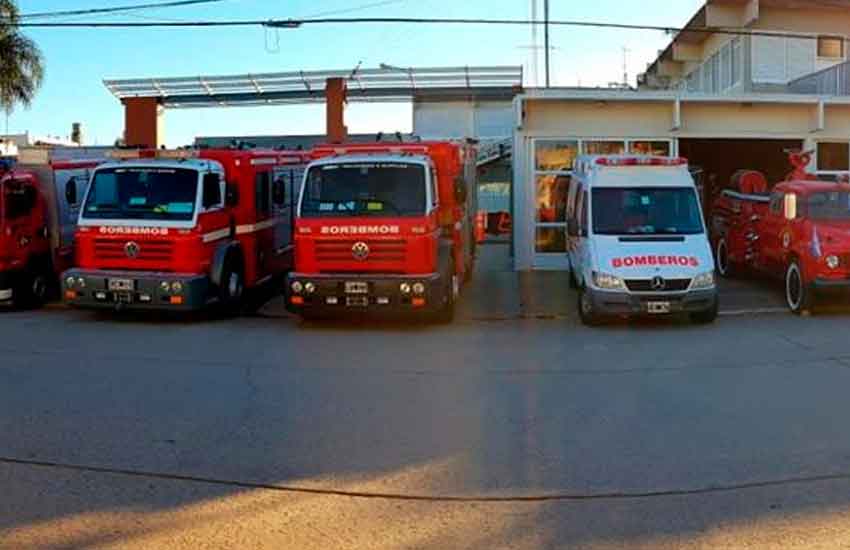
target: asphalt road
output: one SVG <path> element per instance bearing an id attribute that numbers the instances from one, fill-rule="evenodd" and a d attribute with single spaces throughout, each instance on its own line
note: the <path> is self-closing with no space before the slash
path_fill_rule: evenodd
<path id="1" fill-rule="evenodd" d="M 786 314 L 726 316 L 710 328 L 665 322 L 586 329 L 570 319 L 465 321 L 446 327 L 360 323 L 356 325 L 301 324 L 285 317 L 185 322 L 50 310 L 0 314 L 0 548 L 582 548 L 837 548 L 850 546 L 850 356 L 846 314 L 796 318 Z"/>

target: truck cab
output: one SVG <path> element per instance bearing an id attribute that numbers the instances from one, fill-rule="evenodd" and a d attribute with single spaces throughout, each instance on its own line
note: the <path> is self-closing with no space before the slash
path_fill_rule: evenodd
<path id="1" fill-rule="evenodd" d="M 291 266 L 293 189 L 296 176 L 303 170 L 305 154 L 274 151 L 213 149 L 196 151 L 125 151 L 123 159 L 102 165 L 94 173 L 79 216 L 76 266 L 63 275 L 65 301 L 72 306 L 89 308 L 198 310 L 216 301 L 234 312 L 240 308 L 244 292 L 282 274 Z"/>
<path id="2" fill-rule="evenodd" d="M 21 149 L 20 156 L 14 167 L 0 177 L 0 303 L 24 307 L 40 306 L 58 286 L 59 273 L 71 264 L 74 246 L 74 228 L 81 195 L 85 192 L 89 174 L 103 159 L 104 150 L 81 148 L 57 149 Z"/>
<path id="3" fill-rule="evenodd" d="M 473 219 L 474 155 L 461 146 L 446 141 L 420 144 L 389 145 L 357 145 L 314 150 L 319 158 L 308 167 L 302 184 L 296 219 L 296 249 L 295 270 L 289 276 L 286 290 L 288 309 L 303 316 L 335 315 L 345 312 L 390 312 L 406 314 L 428 313 L 449 321 L 463 280 L 472 272 L 474 254 Z"/>
<path id="4" fill-rule="evenodd" d="M 792 312 L 801 313 L 813 309 L 818 298 L 829 293 L 850 294 L 850 184 L 845 177 L 835 181 L 822 180 L 805 171 L 811 155 L 794 153 L 789 156 L 795 169 L 787 178 L 770 189 L 764 176 L 757 172 L 743 171 L 733 179 L 734 189 L 726 190 L 714 204 L 713 231 L 718 270 L 721 275 L 731 277 L 745 270 L 767 277 L 784 280 L 787 305 Z"/>
<path id="5" fill-rule="evenodd" d="M 567 206 L 568 248 L 572 271 L 572 283 L 578 287 L 578 311 L 583 323 L 593 325 L 607 316 L 661 315 L 687 312 L 695 322 L 708 323 L 717 317 L 718 301 L 714 278 L 714 264 L 696 187 L 684 159 L 646 156 L 582 156 L 576 160 L 576 176 L 569 193 Z"/>

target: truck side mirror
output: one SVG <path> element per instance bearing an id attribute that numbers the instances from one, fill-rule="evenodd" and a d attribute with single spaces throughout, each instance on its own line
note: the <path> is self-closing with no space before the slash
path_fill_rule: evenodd
<path id="1" fill-rule="evenodd" d="M 273 201 L 275 205 L 280 206 L 285 205 L 286 201 L 286 182 L 284 177 L 280 176 L 274 181 L 273 186 Z"/>
<path id="2" fill-rule="evenodd" d="M 454 180 L 454 191 L 455 199 L 457 202 L 462 204 L 466 202 L 467 198 L 467 190 L 465 182 L 463 178 L 459 177 Z"/>
<path id="3" fill-rule="evenodd" d="M 221 184 L 220 175 L 217 173 L 206 173 L 203 177 L 203 184 L 202 205 L 204 209 L 206 209 L 217 206 L 221 204 Z"/>
<path id="4" fill-rule="evenodd" d="M 567 232 L 568 236 L 573 237 L 579 237 L 579 227 L 577 219 L 572 218 L 567 221 Z"/>
<path id="5" fill-rule="evenodd" d="M 73 176 L 67 181 L 65 185 L 65 196 L 66 200 L 69 205 L 73 205 L 77 204 L 78 200 L 77 189 L 77 177 Z"/>
<path id="6" fill-rule="evenodd" d="M 238 205 L 239 201 L 239 194 L 238 187 L 234 184 L 230 183 L 226 185 L 226 191 L 225 202 L 228 207 L 234 207 Z"/>

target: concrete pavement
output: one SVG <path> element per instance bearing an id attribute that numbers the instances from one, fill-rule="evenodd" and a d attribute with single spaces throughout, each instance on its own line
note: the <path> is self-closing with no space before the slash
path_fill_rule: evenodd
<path id="1" fill-rule="evenodd" d="M 522 285 L 520 278 L 503 269 L 491 290 L 471 287 L 458 322 L 448 327 L 390 323 L 302 323 L 277 313 L 272 303 L 263 316 L 228 320 L 181 320 L 102 315 L 60 309 L 0 314 L 0 549 L 12 548 L 659 548 L 838 548 L 850 545 L 850 437 L 843 420 L 850 414 L 850 349 L 846 345 L 846 316 L 732 315 L 707 328 L 674 321 L 639 322 L 587 329 L 575 321 L 570 294 L 557 295 L 556 273 L 531 286 L 536 295 L 514 300 L 516 316 L 488 317 L 492 301 L 513 299 L 496 292 L 503 285 Z M 563 309 L 553 316 L 532 314 L 527 304 Z M 760 296 L 761 290 L 741 286 L 742 296 Z"/>

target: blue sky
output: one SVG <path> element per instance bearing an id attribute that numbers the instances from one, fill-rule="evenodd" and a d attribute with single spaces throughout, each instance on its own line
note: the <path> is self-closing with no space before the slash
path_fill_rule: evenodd
<path id="1" fill-rule="evenodd" d="M 38 135 L 68 136 L 72 122 L 83 122 L 88 143 L 111 144 L 123 131 L 123 109 L 101 83 L 104 78 L 200 75 L 274 71 L 354 68 L 359 61 L 371 68 L 383 63 L 405 66 L 524 64 L 529 75 L 531 61 L 529 28 L 502 27 L 395 25 L 356 26 L 309 26 L 294 30 L 266 31 L 260 28 L 172 29 L 27 29 L 26 33 L 38 43 L 46 57 L 47 79 L 30 110 L 17 109 L 9 119 L 9 132 L 29 131 Z M 205 7 L 148 10 L 130 15 L 99 16 L 97 20 L 261 19 L 311 16 L 340 11 L 339 16 L 390 16 L 528 18 L 530 8 L 527 0 L 228 0 Z M 632 80 L 670 39 L 656 31 L 630 31 L 577 28 L 552 28 L 552 85 L 602 85 L 622 78 L 622 47 L 629 48 L 629 70 Z M 325 131 L 322 106 L 288 106 L 281 107 L 173 110 L 166 114 L 166 141 L 173 146 L 191 142 L 196 135 L 235 135 L 318 133 Z M 703 2 L 699 0 L 597 0 L 590 2 L 551 0 L 551 19 L 571 19 L 682 26 Z M 346 111 L 350 132 L 410 131 L 411 113 L 409 104 L 354 105 Z M 18 0 L 23 13 L 133 4 L 141 0 Z M 358 7 L 378 3 L 382 5 L 353 10 Z"/>

